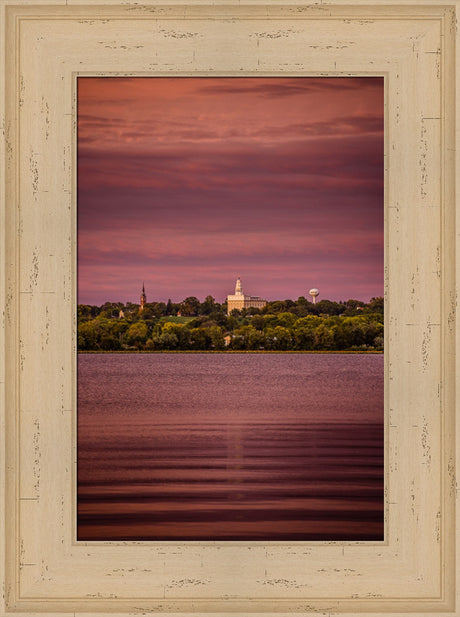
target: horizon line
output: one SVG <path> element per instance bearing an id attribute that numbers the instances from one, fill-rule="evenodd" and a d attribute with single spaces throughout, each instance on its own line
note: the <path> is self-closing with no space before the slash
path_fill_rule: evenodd
<path id="1" fill-rule="evenodd" d="M 300 296 L 296 299 L 288 298 L 272 300 L 266 300 L 263 298 L 260 299 L 268 303 L 289 301 L 296 302 L 301 298 L 303 298 L 311 304 L 317 304 L 322 301 L 327 300 L 327 301 L 339 304 L 344 304 L 350 301 L 358 301 L 367 304 L 374 299 L 380 298 L 384 299 L 384 294 L 371 297 L 369 301 L 362 300 L 357 298 L 349 298 L 346 300 L 331 300 L 328 298 L 323 298 L 314 302 L 310 300 L 305 296 Z M 196 298 L 201 304 L 204 303 L 206 298 L 202 302 L 197 296 L 189 296 L 179 301 L 173 301 L 170 297 L 166 300 L 147 300 L 146 304 L 157 304 L 161 303 L 166 304 L 170 301 L 173 304 L 181 304 L 188 298 Z M 119 300 L 113 301 L 107 300 L 101 304 L 122 304 L 126 305 L 128 304 L 139 305 L 139 302 L 134 302 L 129 300 L 125 302 Z M 87 302 L 77 301 L 77 305 L 86 304 L 84 305 L 99 306 Z M 219 304 L 223 304 L 227 302 L 227 299 L 221 302 L 213 298 L 215 303 Z"/>

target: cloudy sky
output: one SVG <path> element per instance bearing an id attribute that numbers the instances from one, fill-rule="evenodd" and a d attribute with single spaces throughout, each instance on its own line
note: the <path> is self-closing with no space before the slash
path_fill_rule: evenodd
<path id="1" fill-rule="evenodd" d="M 245 293 L 261 296 L 267 300 L 305 297 L 311 287 L 319 287 L 321 299 L 343 300 L 354 298 L 366 301 L 383 293 L 383 78 L 228 78 L 212 77 L 78 78 L 78 302 L 102 305 L 104 301 L 138 302 L 143 280 L 148 301 L 179 301 L 192 294 L 202 300 L 210 293 L 221 303 L 234 288 L 236 276 L 241 276 Z"/>

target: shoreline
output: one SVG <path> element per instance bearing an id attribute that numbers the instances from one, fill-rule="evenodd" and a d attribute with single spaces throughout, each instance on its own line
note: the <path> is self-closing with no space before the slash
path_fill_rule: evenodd
<path id="1" fill-rule="evenodd" d="M 384 354 L 384 351 L 374 350 L 226 350 L 141 350 L 137 351 L 131 350 L 78 350 L 76 354 L 176 354 L 180 353 L 189 354 L 214 354 L 218 353 L 223 354 Z"/>

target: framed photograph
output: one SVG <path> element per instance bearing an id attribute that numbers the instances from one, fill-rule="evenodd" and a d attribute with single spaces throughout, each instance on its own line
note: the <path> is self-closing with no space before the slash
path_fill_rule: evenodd
<path id="1" fill-rule="evenodd" d="M 458 174 L 456 21 L 459 4 L 363 2 L 293 3 L 58 3 L 12 2 L 2 2 L 2 159 L 6 177 L 1 196 L 4 237 L 4 360 L 2 379 L 2 539 L 5 549 L 2 614 L 63 614 L 265 615 L 458 614 L 455 555 L 458 536 L 456 522 L 456 211 L 455 178 Z M 302 353 L 327 350 L 365 352 L 354 368 L 356 392 L 335 383 L 343 405 L 327 400 L 313 429 L 296 420 L 296 383 L 325 379 L 324 354 Z M 242 416 L 238 406 L 232 423 L 215 424 L 216 385 L 201 377 L 226 357 L 235 371 L 226 391 L 247 388 L 239 396 L 247 410 L 257 397 L 259 423 Z M 319 240 L 311 271 L 326 284 L 306 278 L 303 293 L 292 282 L 300 277 L 288 249 L 298 256 L 308 218 L 312 230 L 332 240 L 336 256 L 326 263 Z M 342 268 L 360 282 L 364 301 L 349 305 L 327 288 L 328 272 Z M 145 424 L 147 394 L 138 388 L 157 374 L 155 433 Z M 379 267 L 384 298 L 384 336 L 376 316 L 381 308 L 370 281 Z M 279 266 L 270 278 L 255 262 L 263 243 Z M 163 273 L 144 273 L 147 232 Z M 285 389 L 261 399 L 279 369 L 272 358 L 282 359 Z M 323 219 L 295 204 L 315 194 Z M 363 397 L 369 418 L 362 426 L 350 410 Z M 359 338 L 345 338 L 344 322 L 361 324 Z M 257 360 L 264 364 L 255 383 L 247 379 Z M 371 380 L 367 357 L 382 389 L 365 388 Z M 291 288 L 296 294 L 292 303 L 278 303 Z M 201 419 L 179 412 L 186 402 Z M 344 172 L 339 181 L 332 168 L 338 159 Z M 241 237 L 238 219 L 245 220 L 250 232 Z M 168 209 L 149 206 L 159 195 Z M 250 273 L 232 272 L 232 260 Z M 306 150 L 300 137 L 308 132 L 310 148 Z M 125 297 L 114 296 L 122 279 Z M 335 427 L 335 442 L 327 432 L 330 421 Z M 239 357 L 252 366 L 234 367 Z M 259 248 L 245 253 L 244 241 Z M 381 214 L 381 230 L 371 227 Z M 154 467 L 155 481 L 144 475 Z"/>
<path id="2" fill-rule="evenodd" d="M 88 77 L 77 79 L 78 224 L 77 229 L 78 308 L 77 471 L 77 540 L 273 541 L 384 540 L 384 306 L 384 77 Z"/>

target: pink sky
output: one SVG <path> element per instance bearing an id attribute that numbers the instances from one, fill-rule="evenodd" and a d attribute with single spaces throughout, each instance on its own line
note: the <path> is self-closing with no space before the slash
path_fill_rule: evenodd
<path id="1" fill-rule="evenodd" d="M 239 78 L 203 77 L 103 78 L 78 78 L 78 302 L 99 305 L 107 301 L 138 302 L 143 281 L 149 301 L 180 301 L 191 294 L 202 300 L 210 293 L 220 303 L 233 291 L 236 277 L 241 276 L 244 291 L 271 300 L 307 296 L 310 287 L 318 287 L 321 299 L 342 300 L 354 298 L 366 301 L 383 293 L 383 78 Z"/>

